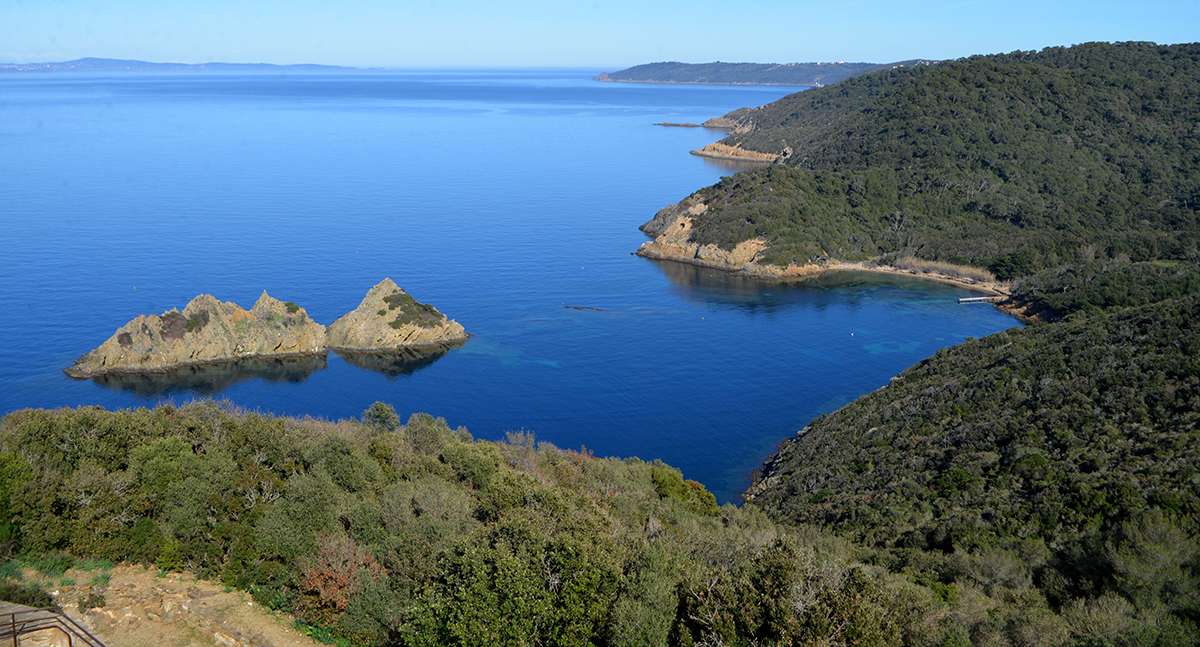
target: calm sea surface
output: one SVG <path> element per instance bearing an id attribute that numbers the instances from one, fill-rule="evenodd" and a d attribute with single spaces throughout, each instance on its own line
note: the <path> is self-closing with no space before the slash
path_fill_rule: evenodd
<path id="1" fill-rule="evenodd" d="M 115 408 L 215 396 L 260 411 L 338 418 L 356 416 L 375 399 L 391 403 L 402 413 L 429 411 L 488 439 L 521 429 L 561 446 L 670 462 L 730 501 L 746 486 L 751 471 L 782 440 L 813 418 L 886 383 L 891 376 L 940 348 L 1018 324 L 989 306 L 957 306 L 958 289 L 924 283 L 848 275 L 803 287 L 765 286 L 725 274 L 640 259 L 630 254 L 644 238 L 636 228 L 657 210 L 732 171 L 686 153 L 720 136 L 709 130 L 653 127 L 655 121 L 695 121 L 784 96 L 785 88 L 620 85 L 591 82 L 588 70 L 275 77 L 253 76 L 97 77 L 8 75 L 0 84 L 0 410 L 92 404 Z M 250 306 L 261 290 L 300 303 L 323 324 L 354 307 L 367 289 L 385 275 L 459 321 L 475 336 L 466 345 L 424 365 L 355 365 L 331 353 L 325 363 L 249 366 L 239 373 L 200 372 L 171 383 L 149 380 L 75 381 L 61 370 L 134 315 L 181 307 L 199 291 Z"/>

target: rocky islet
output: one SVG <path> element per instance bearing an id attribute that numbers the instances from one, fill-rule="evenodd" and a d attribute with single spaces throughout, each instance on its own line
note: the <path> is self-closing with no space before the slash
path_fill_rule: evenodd
<path id="1" fill-rule="evenodd" d="M 442 352 L 468 338 L 464 328 L 432 306 L 415 300 L 388 277 L 372 288 L 359 306 L 327 328 L 313 320 L 304 308 L 290 301 L 281 301 L 264 292 L 250 310 L 204 293 L 192 299 L 182 311 L 173 309 L 158 315 L 139 315 L 116 330 L 107 340 L 80 358 L 64 371 L 71 377 L 83 379 L 121 374 L 164 373 L 187 366 L 289 357 L 322 356 L 330 349 L 377 353 L 404 352 L 407 356 L 426 348 Z"/>

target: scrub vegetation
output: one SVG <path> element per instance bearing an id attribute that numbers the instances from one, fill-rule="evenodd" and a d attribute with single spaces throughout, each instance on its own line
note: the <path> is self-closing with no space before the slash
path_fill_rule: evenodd
<path id="1" fill-rule="evenodd" d="M 740 112 L 737 119 L 753 127 L 724 139 L 721 143 L 787 156 L 767 169 L 737 174 L 699 192 L 709 209 L 695 218 L 694 241 L 730 248 L 742 241 L 762 237 L 768 244 L 765 260 L 779 264 L 816 262 L 826 258 L 864 260 L 895 254 L 986 268 L 1002 281 L 1076 261 L 1103 258 L 1196 260 L 1200 255 L 1200 166 L 1196 158 L 1200 145 L 1200 45 L 1102 44 L 1097 43 L 891 69 L 852 78 L 834 86 L 794 94 L 758 109 Z"/>
<path id="2" fill-rule="evenodd" d="M 756 128 L 730 142 L 789 155 L 783 164 L 734 176 L 700 192 L 710 207 L 696 218 L 695 236 L 724 245 L 762 236 L 775 262 L 881 258 L 921 272 L 971 265 L 1015 282 L 1013 302 L 1045 321 L 941 351 L 873 393 L 813 422 L 769 459 L 743 506 L 718 506 L 712 494 L 668 465 L 554 448 L 521 433 L 490 443 L 424 414 L 403 421 L 390 406 L 377 402 L 358 420 L 330 421 L 263 416 L 212 403 L 110 412 L 95 408 L 16 411 L 0 421 L 0 549 L 43 573 L 59 573 L 80 557 L 184 569 L 246 591 L 271 608 L 289 611 L 315 636 L 365 645 L 1005 645 L 1168 646 L 1200 644 L 1200 300 L 1195 263 L 1200 235 L 1200 45 L 1087 45 L 975 58 L 864 75 L 750 112 Z M 409 322 L 428 315 L 406 296 L 389 297 L 387 313 Z M 38 600 L 38 592 L 0 568 L 5 593 Z M 185 331 L 182 315 L 163 334 Z"/>
<path id="3" fill-rule="evenodd" d="M 662 463 L 607 459 L 537 443 L 527 434 L 512 434 L 506 442 L 482 442 L 427 415 L 414 415 L 404 425 L 388 405 L 374 404 L 358 422 L 267 417 L 203 403 L 114 412 L 93 408 L 17 411 L 0 422 L 0 501 L 7 513 L 5 550 L 50 572 L 64 572 L 76 556 L 153 565 L 165 571 L 185 569 L 251 592 L 266 606 L 284 610 L 327 635 L 363 644 L 752 644 L 777 643 L 936 644 L 946 632 L 931 622 L 956 606 L 937 590 L 864 561 L 861 551 L 826 533 L 774 523 L 753 507 L 717 506 L 711 492 Z"/>

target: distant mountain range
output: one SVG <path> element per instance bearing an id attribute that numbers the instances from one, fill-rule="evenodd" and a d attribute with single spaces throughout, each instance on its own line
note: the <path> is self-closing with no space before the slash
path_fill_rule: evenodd
<path id="1" fill-rule="evenodd" d="M 697 64 L 677 62 L 660 62 L 639 65 L 615 72 L 601 74 L 596 78 L 603 81 L 653 83 L 788 85 L 820 86 L 833 84 L 851 77 L 881 69 L 929 64 L 934 61 L 916 59 L 891 63 L 837 62 L 787 63 L 786 64 L 717 62 Z"/>
<path id="2" fill-rule="evenodd" d="M 87 57 L 69 61 L 34 63 L 0 63 L 0 73 L 9 72 L 28 72 L 51 73 L 61 72 L 90 73 L 173 73 L 181 72 L 202 73 L 306 73 L 356 70 L 360 68 L 310 64 L 281 65 L 261 63 L 235 63 L 211 62 L 195 64 L 100 58 Z"/>

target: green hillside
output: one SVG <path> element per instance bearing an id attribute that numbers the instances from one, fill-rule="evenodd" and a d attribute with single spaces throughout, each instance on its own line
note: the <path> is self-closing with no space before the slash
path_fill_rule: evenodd
<path id="1" fill-rule="evenodd" d="M 512 435 L 506 443 L 480 442 L 430 416 L 415 415 L 403 426 L 390 407 L 375 404 L 360 421 L 298 420 L 235 412 L 212 404 L 110 412 L 95 408 L 18 411 L 0 422 L 0 548 L 31 563 L 66 563 L 78 557 L 149 563 L 166 571 L 185 569 L 251 592 L 264 604 L 293 614 L 326 634 L 363 645 L 814 644 L 898 645 L 909 637 L 933 643 L 945 629 L 925 626 L 927 619 L 951 607 L 932 590 L 858 561 L 845 543 L 815 531 L 777 525 L 753 508 L 718 507 L 711 493 L 662 463 L 606 459 L 535 443 L 528 435 Z M 7 579 L 18 568 L 0 568 L 0 589 L 17 590 Z"/>
<path id="2" fill-rule="evenodd" d="M 833 84 L 854 76 L 896 66 L 927 64 L 927 61 L 908 61 L 886 64 L 854 62 L 825 62 L 773 64 L 767 63 L 733 63 L 729 62 L 685 63 L 672 61 L 643 64 L 601 75 L 600 80 L 625 82 L 718 84 L 807 85 Z"/>
<path id="3" fill-rule="evenodd" d="M 759 109 L 738 113 L 744 126 L 722 143 L 785 156 L 768 169 L 738 174 L 697 193 L 709 208 L 697 221 L 692 240 L 729 247 L 758 236 L 769 242 L 765 260 L 776 263 L 869 259 L 892 253 L 986 267 L 1003 279 L 1085 258 L 1196 259 L 1200 248 L 1200 45 L 1087 44 L 966 59 L 860 75 L 834 86 L 794 94 Z"/>
<path id="4" fill-rule="evenodd" d="M 782 446 L 751 491 L 751 499 L 776 519 L 822 526 L 887 553 L 892 568 L 925 572 L 948 584 L 962 580 L 975 568 L 995 569 L 1001 579 L 1030 583 L 1056 608 L 1108 599 L 1134 605 L 1144 613 L 1193 623 L 1200 618 L 1200 295 L 1010 331 L 948 349 L 906 371 L 882 389 L 816 421 Z"/>

